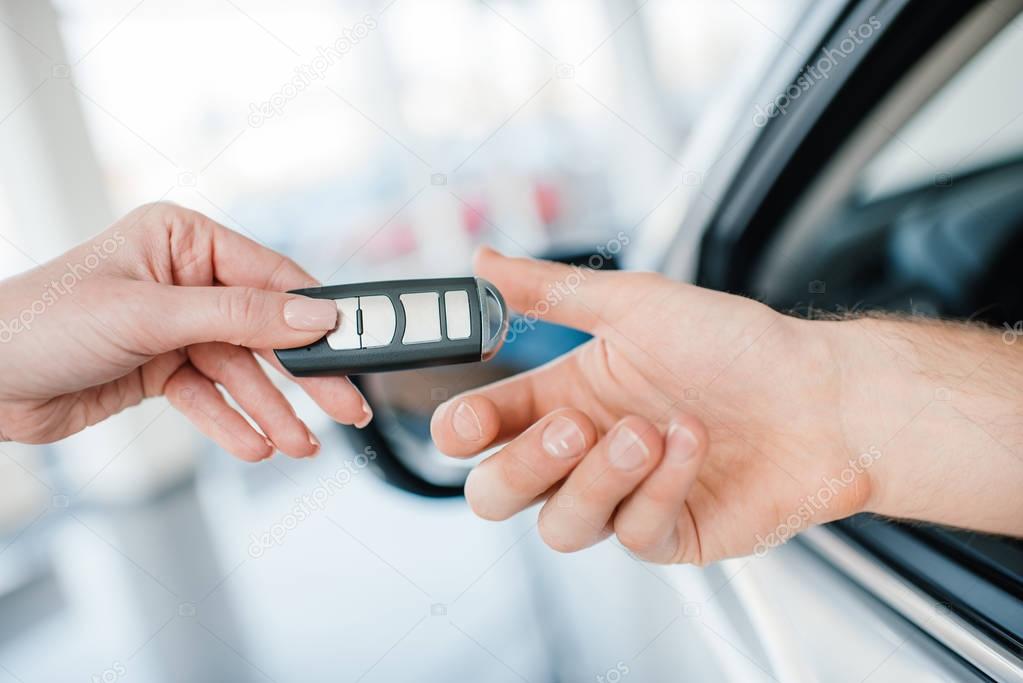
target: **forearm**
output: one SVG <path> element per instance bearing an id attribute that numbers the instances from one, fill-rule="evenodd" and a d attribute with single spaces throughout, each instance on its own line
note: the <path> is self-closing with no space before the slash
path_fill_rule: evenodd
<path id="1" fill-rule="evenodd" d="M 868 470 L 872 489 L 866 509 L 887 516 L 929 521 L 1002 534 L 1023 535 L 1023 342 L 1008 344 L 999 331 L 973 325 L 887 318 L 866 318 L 825 324 L 841 369 L 841 418 L 849 447 L 863 452 L 874 447 L 881 454 Z"/>

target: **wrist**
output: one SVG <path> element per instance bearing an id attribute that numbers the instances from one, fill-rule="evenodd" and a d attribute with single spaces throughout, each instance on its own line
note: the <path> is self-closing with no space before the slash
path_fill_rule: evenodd
<path id="1" fill-rule="evenodd" d="M 884 317 L 821 323 L 839 369 L 839 415 L 847 446 L 856 452 L 874 451 L 879 455 L 866 472 L 870 493 L 862 509 L 882 515 L 956 525 L 1004 533 L 1020 533 L 1021 505 L 1005 505 L 1021 484 L 1020 458 L 1006 444 L 1017 445 L 1023 440 L 1023 422 L 1016 417 L 1023 402 L 1022 350 L 1005 345 L 998 333 L 982 326 Z"/>
<path id="2" fill-rule="evenodd" d="M 848 451 L 856 453 L 872 453 L 875 457 L 863 472 L 869 492 L 860 511 L 892 516 L 905 516 L 908 499 L 902 485 L 907 481 L 906 470 L 913 468 L 914 450 L 906 448 L 899 436 L 904 435 L 935 395 L 938 387 L 932 386 L 928 374 L 922 371 L 922 361 L 914 344 L 903 334 L 898 334 L 898 327 L 906 322 L 885 318 L 859 318 L 822 323 L 838 370 L 838 418 Z"/>
<path id="3" fill-rule="evenodd" d="M 798 370 L 812 380 L 804 389 L 800 411 L 807 417 L 798 438 L 805 444 L 813 444 L 817 455 L 826 460 L 822 467 L 827 473 L 821 482 L 836 500 L 818 522 L 828 521 L 867 511 L 873 511 L 888 494 L 887 477 L 882 461 L 885 455 L 880 446 L 884 441 L 886 422 L 895 422 L 894 415 L 884 415 L 884 408 L 878 405 L 877 394 L 893 396 L 898 382 L 868 350 L 871 333 L 852 320 L 810 320 L 790 318 L 796 333 L 798 353 L 803 360 Z"/>

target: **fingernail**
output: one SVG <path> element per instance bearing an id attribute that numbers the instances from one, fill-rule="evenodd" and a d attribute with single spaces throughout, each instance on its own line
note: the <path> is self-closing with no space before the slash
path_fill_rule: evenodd
<path id="1" fill-rule="evenodd" d="M 269 458 L 273 456 L 277 450 L 276 447 L 270 439 L 264 438 L 265 444 L 270 448 L 270 452 L 263 459 Z"/>
<path id="2" fill-rule="evenodd" d="M 284 309 L 284 316 L 286 324 L 293 329 L 305 331 L 324 331 L 331 330 L 337 325 L 338 317 L 338 310 L 336 304 L 332 300 L 303 297 L 295 297 L 286 302 Z"/>
<path id="3" fill-rule="evenodd" d="M 308 439 L 310 444 L 314 447 L 315 451 L 312 455 L 316 455 L 321 447 L 321 444 L 314 434 L 311 431 L 307 430 Z"/>
<path id="4" fill-rule="evenodd" d="M 609 458 L 613 466 L 617 469 L 624 471 L 634 470 L 643 465 L 649 454 L 647 447 L 632 430 L 627 427 L 620 427 L 613 438 L 609 446 Z"/>
<path id="5" fill-rule="evenodd" d="M 665 459 L 674 464 L 684 464 L 691 460 L 696 452 L 698 442 L 694 434 L 687 428 L 673 422 L 669 428 L 666 440 L 665 451 Z"/>
<path id="6" fill-rule="evenodd" d="M 364 416 L 361 420 L 355 423 L 354 427 L 361 429 L 368 425 L 372 419 L 373 413 L 368 403 L 363 398 L 362 408 Z"/>
<path id="7" fill-rule="evenodd" d="M 545 451 L 554 457 L 566 459 L 579 455 L 585 447 L 585 436 L 575 422 L 565 417 L 558 417 L 545 428 L 542 434 L 542 444 Z"/>
<path id="8" fill-rule="evenodd" d="M 457 435 L 462 439 L 468 441 L 479 441 L 482 437 L 482 430 L 480 421 L 476 413 L 467 402 L 461 401 L 452 415 L 452 425 Z"/>

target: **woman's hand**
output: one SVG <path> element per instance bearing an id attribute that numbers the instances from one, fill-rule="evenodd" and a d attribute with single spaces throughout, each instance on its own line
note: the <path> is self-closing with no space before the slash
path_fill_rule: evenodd
<path id="1" fill-rule="evenodd" d="M 0 439 L 34 443 L 52 442 L 83 429 L 149 397 L 164 395 L 203 432 L 235 456 L 251 462 L 266 459 L 277 449 L 296 457 L 315 455 L 320 444 L 257 363 L 254 352 L 280 369 L 270 349 L 305 345 L 320 338 L 337 324 L 337 311 L 333 302 L 282 293 L 287 290 L 316 285 L 316 281 L 290 260 L 218 224 L 199 213 L 169 204 L 153 204 L 136 209 L 99 236 L 42 266 L 0 283 Z M 347 378 L 295 379 L 334 420 L 363 427 L 371 417 L 369 407 Z M 263 432 L 256 431 L 222 396 L 216 385 L 224 387 Z"/>

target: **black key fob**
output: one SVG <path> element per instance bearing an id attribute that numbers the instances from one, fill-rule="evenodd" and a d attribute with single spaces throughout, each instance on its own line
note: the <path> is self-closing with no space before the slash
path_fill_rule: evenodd
<path id="1" fill-rule="evenodd" d="M 373 373 L 488 360 L 496 354 L 503 342 L 508 324 L 508 314 L 503 297 L 493 285 L 479 277 L 386 281 L 307 288 L 292 292 L 309 297 L 335 300 L 339 314 L 338 327 L 314 344 L 296 348 L 275 350 L 276 357 L 288 371 L 298 377 Z"/>

